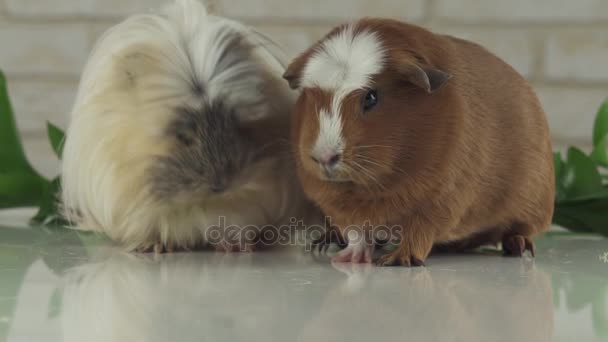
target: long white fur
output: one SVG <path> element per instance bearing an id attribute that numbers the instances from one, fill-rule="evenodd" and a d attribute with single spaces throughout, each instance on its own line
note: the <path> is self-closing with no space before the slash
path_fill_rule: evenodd
<path id="1" fill-rule="evenodd" d="M 174 113 L 172 109 L 199 102 L 192 82 L 204 83 L 206 94 L 212 98 L 221 96 L 242 109 L 239 113 L 249 119 L 272 115 L 288 115 L 293 98 L 281 78 L 283 68 L 273 52 L 262 46 L 259 36 L 249 29 L 233 21 L 209 15 L 202 4 L 195 0 L 176 0 L 157 14 L 136 15 L 107 31 L 95 47 L 85 68 L 67 132 L 62 165 L 62 200 L 66 215 L 77 224 L 76 228 L 104 232 L 130 250 L 150 247 L 159 243 L 185 249 L 201 242 L 203 229 L 218 223 L 218 216 L 225 216 L 228 224 L 245 225 L 275 224 L 291 213 L 298 199 L 292 183 L 279 160 L 269 160 L 247 175 L 248 182 L 228 198 L 217 200 L 202 198 L 178 205 L 160 202 L 150 194 L 151 181 L 144 175 L 156 157 L 169 153 L 169 143 L 162 133 Z M 240 32 L 257 47 L 252 60 L 239 60 L 221 74 L 210 77 L 218 67 L 219 56 L 226 50 L 221 35 L 227 27 Z M 242 77 L 246 68 L 257 68 L 260 76 Z M 271 92 L 273 101 L 265 101 L 266 92 Z"/>
<path id="2" fill-rule="evenodd" d="M 344 27 L 340 32 L 321 43 L 316 51 L 309 59 L 303 70 L 301 84 L 302 88 L 313 88 L 317 87 L 330 92 L 333 96 L 331 108 L 321 108 L 319 115 L 319 134 L 313 151 L 331 151 L 338 154 L 345 143 L 342 133 L 342 103 L 349 94 L 356 90 L 368 88 L 372 85 L 372 77 L 381 72 L 384 66 L 386 55 L 381 41 L 378 34 L 369 30 L 356 31 L 356 24 L 351 24 Z"/>

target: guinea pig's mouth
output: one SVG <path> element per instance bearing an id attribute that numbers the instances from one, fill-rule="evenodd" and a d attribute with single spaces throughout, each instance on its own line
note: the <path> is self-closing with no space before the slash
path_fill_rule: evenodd
<path id="1" fill-rule="evenodd" d="M 312 160 L 314 161 L 314 165 L 312 165 L 313 173 L 321 180 L 329 182 L 342 183 L 351 182 L 353 181 L 350 170 L 352 170 L 347 164 L 341 161 L 336 163 L 330 164 L 316 161 Z"/>
<path id="2" fill-rule="evenodd" d="M 320 180 L 325 182 L 360 187 L 368 190 L 379 189 L 386 190 L 384 186 L 376 173 L 376 169 L 370 166 L 376 166 L 371 164 L 376 162 L 368 162 L 359 159 L 345 157 L 334 165 L 328 165 L 325 163 L 314 162 L 308 163 L 308 168 L 309 172 Z"/>
<path id="3" fill-rule="evenodd" d="M 365 185 L 368 183 L 378 182 L 372 171 L 369 164 L 375 164 L 367 159 L 358 160 L 353 153 L 342 148 L 332 148 L 320 149 L 312 148 L 309 152 L 303 153 L 300 156 L 305 169 L 313 176 L 325 182 L 360 185 Z M 301 150 L 307 151 L 305 148 Z"/>
<path id="4" fill-rule="evenodd" d="M 348 177 L 347 176 L 334 173 L 330 172 L 323 171 L 318 175 L 321 180 L 329 182 L 342 183 L 352 182 L 352 180 Z"/>

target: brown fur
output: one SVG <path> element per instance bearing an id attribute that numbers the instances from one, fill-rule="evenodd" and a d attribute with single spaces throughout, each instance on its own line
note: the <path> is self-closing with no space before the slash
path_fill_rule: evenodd
<path id="1" fill-rule="evenodd" d="M 366 171 L 353 173 L 351 182 L 330 182 L 320 179 L 319 170 L 308 154 L 318 131 L 317 108 L 331 100 L 331 96 L 318 89 L 304 89 L 296 105 L 293 138 L 299 177 L 308 196 L 317 202 L 338 227 L 361 226 L 366 220 L 375 225 L 397 224 L 402 226 L 402 240 L 398 250 L 381 258 L 380 264 L 409 264 L 414 259 L 425 260 L 434 244 L 457 244 L 469 246 L 506 241 L 520 235 L 527 241 L 549 227 L 553 210 L 554 178 L 550 139 L 546 117 L 530 85 L 514 69 L 479 45 L 449 36 L 438 35 L 416 26 L 386 19 L 363 19 L 357 23 L 359 29 L 369 29 L 378 32 L 388 52 L 388 65 L 382 73 L 373 78 L 381 101 L 371 113 L 363 114 L 359 104 L 366 91 L 355 91 L 345 100 L 343 108 L 343 134 L 348 143 L 343 155 L 344 164 L 356 161 L 365 167 Z M 417 67 L 447 73 L 454 76 L 435 92 L 429 93 L 416 84 L 411 71 Z M 291 64 L 285 76 L 295 88 L 299 83 L 298 77 L 316 45 Z"/>

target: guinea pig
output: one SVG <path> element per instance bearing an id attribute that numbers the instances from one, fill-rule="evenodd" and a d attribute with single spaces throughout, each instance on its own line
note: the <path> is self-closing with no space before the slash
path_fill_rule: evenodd
<path id="1" fill-rule="evenodd" d="M 400 240 L 397 248 L 374 261 L 379 265 L 422 266 L 434 246 L 468 248 L 501 242 L 504 254 L 520 256 L 529 250 L 534 255 L 533 237 L 548 228 L 552 218 L 554 194 L 554 179 L 550 137 L 546 117 L 532 88 L 512 67 L 477 44 L 445 35 L 436 34 L 417 26 L 386 19 L 366 18 L 336 28 L 291 63 L 284 76 L 292 88 L 301 90 L 294 112 L 292 137 L 298 174 L 306 194 L 319 205 L 348 240 L 348 247 L 334 257 L 334 261 L 371 262 L 375 234 L 386 228 L 391 238 Z"/>
<path id="2" fill-rule="evenodd" d="M 158 12 L 133 16 L 109 30 L 100 38 L 85 68 L 67 132 L 62 163 L 62 201 L 66 216 L 77 228 L 103 232 L 129 250 L 161 252 L 198 247 L 209 243 L 222 250 L 243 249 L 243 239 L 237 239 L 243 228 L 282 224 L 308 210 L 289 156 L 290 112 L 296 97 L 281 77 L 285 69 L 275 45 L 257 32 L 236 22 L 208 14 L 202 4 L 195 0 L 177 0 Z M 245 243 L 260 236 L 254 230 Z"/>

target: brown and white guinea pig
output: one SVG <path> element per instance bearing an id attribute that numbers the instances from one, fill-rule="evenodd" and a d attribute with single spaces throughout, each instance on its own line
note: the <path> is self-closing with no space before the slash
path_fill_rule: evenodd
<path id="1" fill-rule="evenodd" d="M 349 241 L 348 247 L 335 257 L 336 261 L 371 262 L 373 227 L 389 227 L 400 241 L 399 248 L 376 261 L 380 265 L 422 265 L 434 245 L 469 249 L 481 244 L 502 242 L 504 253 L 521 256 L 526 250 L 534 251 L 532 238 L 549 227 L 553 211 L 554 181 L 550 138 L 546 117 L 531 87 L 514 69 L 479 45 L 449 36 L 435 34 L 419 27 L 392 20 L 367 18 L 338 27 L 292 62 L 284 75 L 292 87 L 302 89 L 296 104 L 292 136 L 300 179 L 306 194 L 317 203 Z"/>
<path id="2" fill-rule="evenodd" d="M 253 30 L 236 22 L 208 14 L 203 5 L 196 0 L 176 0 L 157 13 L 133 16 L 107 31 L 97 44 L 85 68 L 67 132 L 62 163 L 63 206 L 68 217 L 78 228 L 103 232 L 130 250 L 170 251 L 174 249 L 188 249 L 210 241 L 204 238 L 211 228 L 223 226 L 233 233 L 228 242 L 218 235 L 216 228 L 212 236 L 215 246 L 224 249 L 237 248 L 236 232 L 230 226 L 245 227 L 281 224 L 308 209 L 290 161 L 289 151 L 290 111 L 296 98 L 282 78 L 284 68 L 270 42 Z"/>

